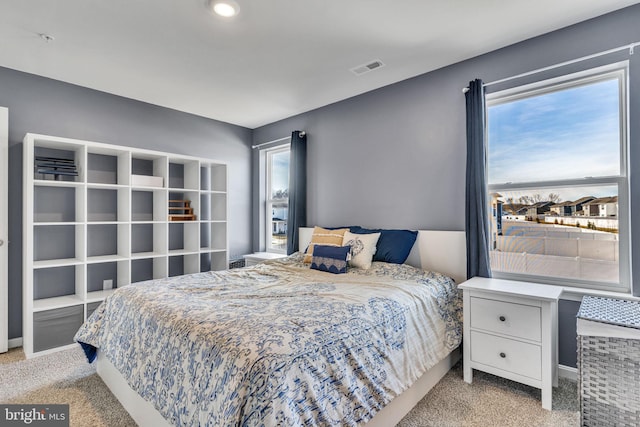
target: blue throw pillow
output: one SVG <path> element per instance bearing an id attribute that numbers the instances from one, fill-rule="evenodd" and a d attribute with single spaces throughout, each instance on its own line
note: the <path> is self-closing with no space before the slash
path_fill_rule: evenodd
<path id="1" fill-rule="evenodd" d="M 341 246 L 341 247 L 322 245 L 314 245 L 314 249 L 311 264 L 311 268 L 316 270 L 328 272 L 336 274 L 346 273 L 347 269 L 347 258 L 350 251 L 350 246 Z"/>
<path id="2" fill-rule="evenodd" d="M 378 229 L 371 229 L 359 228 L 355 230 L 351 230 L 352 233 L 361 234 L 382 233 L 377 243 L 377 248 L 372 261 L 379 261 L 400 264 L 404 263 L 408 257 L 417 238 L 418 232 L 410 230 Z"/>

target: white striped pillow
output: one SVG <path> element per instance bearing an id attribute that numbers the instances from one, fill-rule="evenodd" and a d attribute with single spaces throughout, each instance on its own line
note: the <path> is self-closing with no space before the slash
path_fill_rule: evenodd
<path id="1" fill-rule="evenodd" d="M 345 232 L 349 231 L 347 228 L 330 230 L 316 226 L 314 229 L 309 246 L 305 254 L 304 261 L 306 263 L 311 263 L 313 255 L 313 250 L 314 244 L 318 244 L 330 246 L 342 246 L 342 242 Z"/>

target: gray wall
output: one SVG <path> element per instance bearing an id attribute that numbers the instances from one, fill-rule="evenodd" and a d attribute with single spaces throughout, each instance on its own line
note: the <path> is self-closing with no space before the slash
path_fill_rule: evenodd
<path id="1" fill-rule="evenodd" d="M 306 130 L 308 137 L 308 224 L 331 226 L 358 224 L 364 226 L 456 230 L 464 230 L 465 134 L 465 102 L 461 90 L 471 79 L 480 78 L 489 82 L 627 44 L 640 41 L 640 6 L 636 5 L 611 14 L 548 34 L 334 104 L 253 130 L 253 143 L 257 144 L 290 135 L 292 130 Z M 637 117 L 640 106 L 640 55 L 623 52 L 536 77 L 538 79 L 626 59 L 630 60 L 630 150 L 629 154 L 632 218 L 640 214 L 640 121 Z M 560 328 L 561 361 L 575 364 L 575 303 L 563 303 L 563 322 Z M 257 207 L 261 204 L 259 174 L 254 174 L 253 249 L 260 248 L 260 218 Z M 632 244 L 640 245 L 640 228 L 632 225 Z M 635 270 L 640 271 L 640 251 L 635 251 L 632 263 Z M 258 154 L 254 153 L 254 171 L 258 168 Z M 527 80 L 521 79 L 508 85 L 522 85 Z M 505 89 L 506 85 L 490 89 Z"/>
<path id="2" fill-rule="evenodd" d="M 9 241 L 9 338 L 21 337 L 22 330 L 22 139 L 29 132 L 101 142 L 211 158 L 229 162 L 229 240 L 231 257 L 247 253 L 251 247 L 251 176 L 250 147 L 252 130 L 176 111 L 0 67 L 0 105 L 9 108 Z"/>

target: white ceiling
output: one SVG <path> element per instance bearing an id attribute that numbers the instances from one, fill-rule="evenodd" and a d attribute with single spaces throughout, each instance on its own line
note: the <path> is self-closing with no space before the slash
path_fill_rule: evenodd
<path id="1" fill-rule="evenodd" d="M 241 10 L 237 18 L 227 19 L 213 16 L 206 9 L 204 0 L 0 0 L 0 66 L 11 68 L 251 128 L 266 124 L 396 82 L 535 36 L 637 3 L 636 0 L 238 0 Z M 387 66 L 356 77 L 349 69 L 375 59 L 381 59 Z M 51 34 L 56 40 L 48 43 L 39 37 L 39 33 Z"/>

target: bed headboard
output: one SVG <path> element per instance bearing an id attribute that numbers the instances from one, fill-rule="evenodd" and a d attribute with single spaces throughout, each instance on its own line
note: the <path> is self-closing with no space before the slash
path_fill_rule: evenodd
<path id="1" fill-rule="evenodd" d="M 419 230 L 417 239 L 407 260 L 405 263 L 426 270 L 439 272 L 453 278 L 457 283 L 461 283 L 466 280 L 466 239 L 464 231 L 451 231 Z M 309 245 L 314 228 L 302 227 L 299 230 L 299 247 L 303 250 Z"/>

